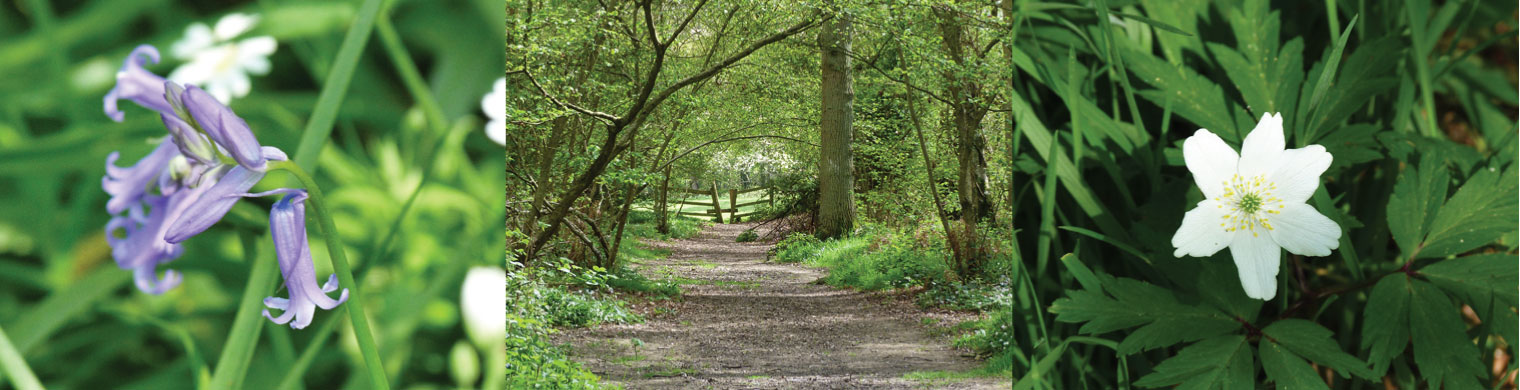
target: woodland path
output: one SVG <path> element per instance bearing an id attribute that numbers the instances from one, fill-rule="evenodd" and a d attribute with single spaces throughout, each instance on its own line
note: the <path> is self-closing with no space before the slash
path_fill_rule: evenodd
<path id="1" fill-rule="evenodd" d="M 770 242 L 736 243 L 735 236 L 756 224 L 717 224 L 706 227 L 698 236 L 682 240 L 646 242 L 649 246 L 671 250 L 670 256 L 633 265 L 651 279 L 681 277 L 684 296 L 678 300 L 652 302 L 644 310 L 646 323 L 564 330 L 553 337 L 557 343 L 569 344 L 572 358 L 607 381 L 635 389 L 1011 389 L 1011 379 L 989 378 L 928 381 L 903 380 L 903 375 L 913 371 L 970 370 L 979 364 L 951 348 L 942 336 L 934 337 L 915 315 L 918 310 L 910 304 L 812 283 L 825 275 L 824 270 L 804 266 L 764 262 Z M 644 342 L 635 349 L 632 339 Z"/>

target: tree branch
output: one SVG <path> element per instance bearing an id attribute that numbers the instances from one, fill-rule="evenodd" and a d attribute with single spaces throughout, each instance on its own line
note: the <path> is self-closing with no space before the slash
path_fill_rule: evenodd
<path id="1" fill-rule="evenodd" d="M 868 61 L 856 52 L 852 51 L 845 51 L 845 53 L 858 62 L 866 64 L 883 76 L 892 81 L 903 85 L 926 95 L 933 99 L 944 103 L 954 105 L 951 101 L 940 96 L 934 92 L 918 86 L 912 83 L 905 78 L 896 78 L 888 71 L 877 66 L 874 61 Z"/>
<path id="2" fill-rule="evenodd" d="M 668 44 L 675 41 L 676 38 L 684 31 L 688 25 L 700 11 L 707 2 L 707 0 L 701 0 L 691 11 L 670 35 L 666 42 Z"/>
<path id="3" fill-rule="evenodd" d="M 550 94 L 533 76 L 526 66 L 520 70 L 531 82 L 541 94 L 560 107 L 569 109 L 609 122 L 616 122 L 619 118 L 613 115 L 587 109 L 571 103 L 561 101 Z"/>
<path id="4" fill-rule="evenodd" d="M 813 15 L 801 22 L 787 29 L 750 44 L 749 46 L 701 72 L 687 77 L 664 89 L 654 98 L 649 101 L 649 107 L 657 107 L 674 93 L 685 87 L 697 82 L 711 77 L 763 47 L 801 32 L 821 21 L 815 18 L 819 13 L 815 11 Z M 647 116 L 648 112 L 634 112 L 632 120 L 636 123 L 641 121 Z"/>

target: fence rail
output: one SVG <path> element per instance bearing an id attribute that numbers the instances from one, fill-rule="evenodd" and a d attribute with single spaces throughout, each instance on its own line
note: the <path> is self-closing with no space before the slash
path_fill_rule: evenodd
<path id="1" fill-rule="evenodd" d="M 772 187 L 766 186 L 743 189 L 732 189 L 720 192 L 715 182 L 709 190 L 695 190 L 684 188 L 669 188 L 670 191 L 698 196 L 695 198 L 688 198 L 670 201 L 667 203 L 683 205 L 700 206 L 707 208 L 696 211 L 679 210 L 676 214 L 681 215 L 714 218 L 716 222 L 723 223 L 727 213 L 727 219 L 731 221 L 760 214 L 760 210 L 753 210 L 740 214 L 740 208 L 754 205 L 767 204 L 774 206 L 775 199 Z M 738 196 L 743 194 L 752 193 L 758 191 L 766 191 L 763 198 L 739 204 Z M 725 192 L 728 196 L 727 208 L 723 207 L 721 196 Z M 712 201 L 697 200 L 710 197 Z"/>

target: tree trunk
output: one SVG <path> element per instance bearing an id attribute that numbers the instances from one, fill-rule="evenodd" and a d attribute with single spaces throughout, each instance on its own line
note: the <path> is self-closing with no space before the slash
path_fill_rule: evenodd
<path id="1" fill-rule="evenodd" d="M 981 101 L 983 98 L 980 81 L 966 76 L 970 62 L 978 60 L 967 55 L 968 50 L 975 53 L 977 46 L 966 37 L 964 31 L 964 16 L 951 8 L 935 7 L 943 47 L 956 66 L 946 70 L 945 74 L 957 139 L 957 157 L 959 165 L 957 186 L 965 235 L 958 240 L 963 249 L 957 262 L 957 272 L 964 277 L 974 276 L 986 256 L 979 224 L 994 222 L 993 206 L 989 197 L 985 155 L 986 141 L 980 127 L 988 109 Z"/>
<path id="2" fill-rule="evenodd" d="M 671 171 L 671 167 L 666 167 L 659 189 L 658 196 L 656 200 L 656 228 L 659 233 L 667 235 L 670 234 L 670 230 L 668 214 L 668 193 Z"/>
<path id="3" fill-rule="evenodd" d="M 818 38 L 821 54 L 821 93 L 822 98 L 819 176 L 819 187 L 820 191 L 817 236 L 822 239 L 835 238 L 848 234 L 853 228 L 855 215 L 853 193 L 853 158 L 851 150 L 854 94 L 850 60 L 847 54 L 851 45 L 851 18 L 847 13 L 842 13 L 823 25 Z"/>

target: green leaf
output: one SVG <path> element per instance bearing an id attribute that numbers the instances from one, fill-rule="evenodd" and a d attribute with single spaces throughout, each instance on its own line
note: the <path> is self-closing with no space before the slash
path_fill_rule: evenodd
<path id="1" fill-rule="evenodd" d="M 1405 43 L 1397 37 L 1386 37 L 1362 45 L 1344 61 L 1343 66 L 1356 71 L 1342 73 L 1333 81 L 1334 87 L 1326 92 L 1319 105 L 1305 108 L 1314 108 L 1312 115 L 1300 118 L 1298 132 L 1303 135 L 1300 145 L 1316 141 L 1320 136 L 1332 130 L 1351 115 L 1365 108 L 1369 100 L 1384 93 L 1399 83 L 1394 72 Z"/>
<path id="2" fill-rule="evenodd" d="M 1514 166 L 1502 173 L 1492 167 L 1478 170 L 1446 203 L 1432 221 L 1420 257 L 1442 257 L 1461 253 L 1493 242 L 1503 234 L 1516 230 L 1515 217 L 1520 208 L 1517 202 L 1517 183 Z"/>
<path id="3" fill-rule="evenodd" d="M 1249 60 L 1240 53 L 1224 45 L 1210 42 L 1206 44 L 1237 89 L 1246 103 L 1249 110 L 1256 116 L 1266 113 L 1278 111 L 1274 103 L 1276 95 L 1276 89 L 1272 87 L 1272 76 L 1267 73 L 1270 65 Z"/>
<path id="4" fill-rule="evenodd" d="M 1309 108 L 1316 108 L 1321 99 L 1332 83 L 1338 66 L 1339 66 L 1344 49 L 1349 36 L 1359 17 L 1359 14 L 1350 21 L 1337 41 L 1326 63 L 1326 67 L 1316 82 L 1312 96 L 1309 101 Z"/>
<path id="5" fill-rule="evenodd" d="M 1364 311 L 1365 320 L 1362 325 L 1362 344 L 1370 348 L 1369 360 L 1374 374 L 1382 375 L 1386 373 L 1390 362 L 1405 351 L 1409 344 L 1409 316 L 1412 287 L 1409 283 L 1409 278 L 1402 274 L 1394 274 L 1382 278 L 1373 288 Z"/>
<path id="6" fill-rule="evenodd" d="M 1298 355 L 1336 370 L 1345 378 L 1352 374 L 1370 380 L 1379 378 L 1370 370 L 1365 362 L 1343 351 L 1331 337 L 1331 331 L 1316 323 L 1301 319 L 1287 319 L 1278 321 L 1262 329 L 1263 334 Z"/>
<path id="7" fill-rule="evenodd" d="M 1175 356 L 1162 362 L 1155 367 L 1155 371 L 1135 382 L 1136 385 L 1155 388 L 1176 385 L 1178 390 L 1199 389 L 1253 389 L 1255 369 L 1252 359 L 1251 347 L 1243 335 L 1228 335 L 1209 338 L 1184 348 Z"/>
<path id="8" fill-rule="evenodd" d="M 1137 20 L 1149 25 L 1157 29 L 1179 34 L 1190 37 L 1194 35 L 1177 27 L 1156 20 L 1132 14 L 1114 13 L 1112 15 L 1124 18 Z"/>
<path id="9" fill-rule="evenodd" d="M 1428 157 L 1422 159 L 1417 169 L 1410 167 L 1401 172 L 1387 206 L 1387 213 L 1390 231 L 1395 241 L 1406 256 L 1415 253 L 1426 232 L 1425 227 L 1430 225 L 1441 205 L 1446 193 L 1449 180 L 1449 174 L 1440 160 Z"/>
<path id="10" fill-rule="evenodd" d="M 1424 276 L 1432 283 L 1448 291 L 1475 299 L 1483 297 L 1494 297 L 1511 306 L 1515 306 L 1517 302 L 1515 285 L 1520 284 L 1520 273 L 1516 267 L 1516 256 L 1508 254 L 1483 254 L 1441 261 L 1420 269 L 1419 274 Z"/>
<path id="11" fill-rule="evenodd" d="M 1480 353 L 1466 332 L 1466 324 L 1461 320 L 1459 311 L 1448 296 L 1429 283 L 1417 280 L 1410 280 L 1412 295 L 1410 315 L 1410 332 L 1413 343 L 1414 359 L 1422 378 L 1433 388 L 1440 387 L 1455 389 L 1482 388 L 1479 379 L 1485 377 L 1483 364 L 1478 360 Z"/>
<path id="12" fill-rule="evenodd" d="M 1515 286 L 1520 283 L 1516 266 L 1517 261 L 1515 255 L 1496 253 L 1470 256 L 1441 261 L 1420 269 L 1419 274 L 1435 285 L 1469 306 L 1482 322 L 1480 332 L 1503 335 L 1516 328 L 1515 308 L 1518 301 Z"/>
<path id="13" fill-rule="evenodd" d="M 1059 259 L 1067 269 L 1078 281 L 1085 290 L 1097 292 L 1101 291 L 1102 285 L 1091 269 L 1086 266 L 1075 254 L 1068 253 Z"/>
<path id="14" fill-rule="evenodd" d="M 1215 309 L 1188 305 L 1179 302 L 1171 291 L 1137 280 L 1125 278 L 1113 278 L 1101 274 L 1103 291 L 1089 290 L 1069 290 L 1067 297 L 1056 300 L 1049 310 L 1057 315 L 1056 321 L 1072 323 L 1085 323 L 1079 331 L 1086 334 L 1099 334 L 1140 326 L 1122 341 L 1117 349 L 1119 354 L 1124 355 L 1227 333 L 1239 329 L 1239 324 L 1226 314 Z"/>
<path id="15" fill-rule="evenodd" d="M 1328 389 L 1327 385 L 1304 359 L 1290 352 L 1282 345 L 1268 341 L 1259 344 L 1258 352 L 1262 365 L 1268 376 L 1276 385 L 1280 389 Z"/>
<path id="16" fill-rule="evenodd" d="M 1144 90 L 1136 93 L 1158 105 L 1170 104 L 1173 111 L 1197 125 L 1209 130 L 1227 141 L 1238 142 L 1243 139 L 1232 115 L 1238 109 L 1224 93 L 1221 87 L 1189 68 L 1168 63 L 1148 54 L 1132 50 L 1120 50 L 1128 70 L 1135 74 L 1136 78 L 1157 89 Z"/>

